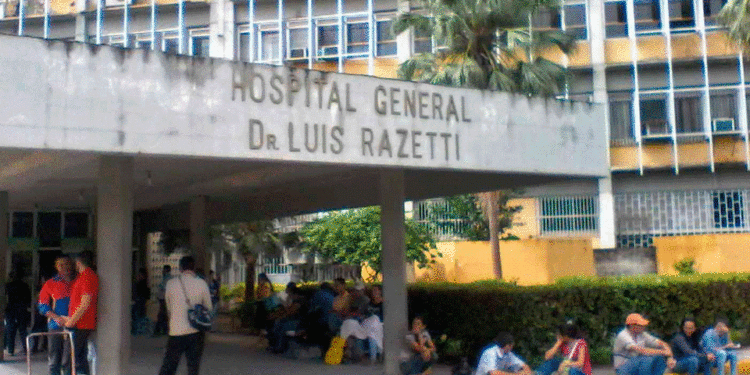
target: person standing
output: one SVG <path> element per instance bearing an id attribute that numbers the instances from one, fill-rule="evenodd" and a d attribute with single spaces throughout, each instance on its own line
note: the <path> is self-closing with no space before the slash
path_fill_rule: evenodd
<path id="1" fill-rule="evenodd" d="M 205 332 L 193 328 L 188 321 L 188 311 L 193 305 L 202 304 L 210 311 L 212 307 L 211 299 L 207 283 L 195 274 L 195 259 L 191 256 L 184 256 L 179 262 L 181 274 L 171 279 L 166 285 L 165 300 L 169 317 L 169 336 L 163 362 L 158 375 L 174 375 L 184 352 L 187 364 L 188 375 L 198 375 L 205 341 Z"/>
<path id="2" fill-rule="evenodd" d="M 164 265 L 162 269 L 162 280 L 159 286 L 157 297 L 159 304 L 159 309 L 156 323 L 154 327 L 153 336 L 160 336 L 168 332 L 168 317 L 165 299 L 166 286 L 171 277 L 171 265 Z"/>
<path id="3" fill-rule="evenodd" d="M 212 269 L 209 273 L 209 290 L 214 310 L 213 309 L 213 314 L 216 315 L 220 299 L 220 295 L 221 281 L 220 277 Z"/>
<path id="4" fill-rule="evenodd" d="M 55 260 L 55 267 L 57 271 L 57 275 L 45 282 L 40 292 L 38 304 L 38 311 L 48 319 L 48 332 L 62 332 L 69 309 L 70 298 L 74 275 L 72 262 L 68 256 L 62 255 Z M 59 375 L 63 369 L 70 374 L 70 344 L 66 336 L 60 335 L 49 336 L 48 359 L 49 370 L 51 375 Z"/>
<path id="5" fill-rule="evenodd" d="M 27 351 L 25 338 L 26 339 L 30 317 L 29 308 L 31 304 L 31 291 L 29 287 L 23 280 L 23 275 L 20 269 L 16 269 L 11 275 L 11 281 L 5 285 L 5 291 L 7 298 L 7 303 L 5 313 L 6 324 L 5 337 L 5 344 L 9 355 L 13 356 L 15 351 L 16 334 L 20 332 L 20 338 L 23 352 Z"/>
<path id="6" fill-rule="evenodd" d="M 706 354 L 712 354 L 716 360 L 710 363 L 709 368 L 713 366 L 717 367 L 717 375 L 724 375 L 725 371 L 725 364 L 728 360 L 730 364 L 731 375 L 737 375 L 737 355 L 734 350 L 739 348 L 738 344 L 733 343 L 729 336 L 728 319 L 721 317 L 716 319 L 714 327 L 706 330 L 701 339 L 700 345 Z"/>
<path id="7" fill-rule="evenodd" d="M 75 370 L 78 375 L 86 375 L 91 374 L 88 361 L 88 342 L 91 335 L 96 330 L 97 309 L 99 282 L 98 277 L 91 268 L 93 263 L 93 254 L 89 251 L 84 251 L 75 256 L 75 267 L 78 274 L 71 288 L 69 313 L 72 313 L 65 323 L 65 327 L 69 328 L 73 333 L 75 364 Z"/>
<path id="8" fill-rule="evenodd" d="M 614 367 L 617 375 L 662 375 L 667 367 L 672 369 L 676 363 L 669 345 L 646 332 L 645 328 L 650 322 L 639 314 L 633 313 L 626 317 L 626 327 L 616 336 L 614 344 Z"/>

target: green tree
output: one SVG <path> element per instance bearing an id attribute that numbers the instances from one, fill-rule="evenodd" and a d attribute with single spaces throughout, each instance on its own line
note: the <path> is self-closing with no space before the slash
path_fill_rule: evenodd
<path id="1" fill-rule="evenodd" d="M 480 194 L 463 194 L 444 198 L 446 205 L 432 205 L 428 207 L 424 218 L 429 228 L 442 227 L 450 227 L 462 238 L 472 241 L 489 241 L 490 235 L 488 217 L 483 206 L 484 201 L 480 198 Z M 512 206 L 508 204 L 509 200 L 518 196 L 519 192 L 512 190 L 503 190 L 498 192 L 497 202 L 498 206 L 498 232 L 501 240 L 509 240 L 518 238 L 505 232 L 511 228 L 514 214 L 521 210 L 521 206 Z M 466 221 L 470 225 L 462 226 L 456 226 L 455 221 Z"/>
<path id="2" fill-rule="evenodd" d="M 424 12 L 406 12 L 399 15 L 394 23 L 394 32 L 398 34 L 410 29 L 431 35 L 439 50 L 435 53 L 419 54 L 401 64 L 398 74 L 400 78 L 435 84 L 522 93 L 531 96 L 552 96 L 561 91 L 567 72 L 564 66 L 542 57 L 543 51 L 556 48 L 566 54 L 572 52 L 575 46 L 575 37 L 559 30 L 534 30 L 532 23 L 535 13 L 545 9 L 554 10 L 560 7 L 559 0 L 422 0 Z M 493 203 L 501 199 L 502 194 L 498 192 L 485 192 L 477 195 L 488 222 L 489 237 L 495 278 L 502 279 L 502 271 L 499 250 L 500 224 L 498 220 L 501 208 Z"/>
<path id="3" fill-rule="evenodd" d="M 558 49 L 564 53 L 570 53 L 575 45 L 575 37 L 558 30 L 533 30 L 531 21 L 535 13 L 543 9 L 559 9 L 559 2 L 555 0 L 425 0 L 421 2 L 425 12 L 407 12 L 399 15 L 394 23 L 394 32 L 400 34 L 410 28 L 432 36 L 438 48 L 436 53 L 419 54 L 401 64 L 399 74 L 400 78 L 435 84 L 524 93 L 528 95 L 552 96 L 560 92 L 567 72 L 564 66 L 542 57 L 542 52 L 551 49 Z"/>
<path id="4" fill-rule="evenodd" d="M 276 232 L 272 222 L 265 220 L 260 220 L 256 221 L 219 225 L 212 227 L 212 237 L 217 238 L 223 241 L 236 244 L 240 253 L 244 255 L 246 268 L 245 279 L 245 301 L 250 301 L 254 299 L 255 281 L 255 271 L 258 260 L 260 256 L 279 255 L 283 247 L 283 242 L 278 233 Z"/>
<path id="5" fill-rule="evenodd" d="M 750 0 L 729 0 L 722 8 L 718 16 L 718 20 L 722 26 L 726 27 L 729 37 L 736 42 L 741 45 L 742 49 L 750 47 Z"/>
<path id="6" fill-rule="evenodd" d="M 380 207 L 368 207 L 359 209 L 331 213 L 326 216 L 304 225 L 300 232 L 301 237 L 304 244 L 303 251 L 315 253 L 337 263 L 351 265 L 367 265 L 378 275 L 382 270 L 382 259 Z M 427 228 L 411 220 L 405 220 L 405 229 L 406 256 L 408 260 L 413 261 L 421 268 L 433 263 L 436 257 L 442 256 L 436 250 L 435 241 L 430 234 Z"/>

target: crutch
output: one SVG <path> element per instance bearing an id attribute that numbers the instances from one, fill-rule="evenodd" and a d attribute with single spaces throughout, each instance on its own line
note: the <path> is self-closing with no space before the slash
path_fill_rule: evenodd
<path id="1" fill-rule="evenodd" d="M 56 332 L 41 332 L 29 334 L 26 338 L 26 356 L 28 375 L 32 375 L 31 368 L 31 350 L 29 350 L 30 346 L 30 338 L 40 336 L 47 336 L 62 335 L 66 336 L 69 341 L 70 345 L 71 365 L 71 374 L 76 375 L 75 364 L 75 355 L 74 350 L 73 335 L 71 331 L 60 331 Z"/>

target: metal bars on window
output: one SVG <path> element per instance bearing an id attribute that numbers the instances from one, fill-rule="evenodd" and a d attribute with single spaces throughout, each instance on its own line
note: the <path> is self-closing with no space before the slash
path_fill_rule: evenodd
<path id="1" fill-rule="evenodd" d="M 594 195 L 587 195 L 583 196 L 560 196 L 538 197 L 538 210 L 537 214 L 541 236 L 583 236 L 596 235 L 598 230 L 598 215 L 599 217 L 598 198 Z"/>
<path id="2" fill-rule="evenodd" d="M 617 234 L 621 236 L 636 235 L 662 236 L 750 232 L 750 226 L 747 221 L 748 213 L 746 203 L 750 194 L 750 190 L 692 190 L 690 191 L 664 191 L 633 193 L 615 195 L 615 211 L 617 215 Z"/>

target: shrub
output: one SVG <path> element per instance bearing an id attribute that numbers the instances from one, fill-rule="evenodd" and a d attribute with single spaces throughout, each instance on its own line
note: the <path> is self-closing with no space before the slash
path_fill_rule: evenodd
<path id="1" fill-rule="evenodd" d="M 681 275 L 689 275 L 697 273 L 697 271 L 694 266 L 695 266 L 695 262 L 694 258 L 685 258 L 673 264 L 674 269 Z"/>
<path id="2" fill-rule="evenodd" d="M 700 327 L 711 324 L 716 315 L 722 314 L 728 317 L 733 328 L 744 329 L 747 325 L 745 314 L 750 305 L 750 274 L 694 274 L 692 275 L 664 276 L 653 275 L 632 277 L 590 278 L 568 278 L 551 285 L 524 287 L 506 283 L 488 282 L 469 284 L 414 284 L 409 289 L 410 316 L 423 315 L 430 330 L 445 334 L 453 340 L 460 340 L 464 355 L 475 359 L 482 347 L 488 343 L 502 330 L 511 332 L 516 339 L 516 351 L 532 365 L 540 363 L 544 352 L 554 343 L 556 328 L 562 322 L 572 319 L 586 332 L 590 349 L 597 362 L 611 363 L 612 338 L 623 326 L 625 317 L 632 312 L 642 313 L 650 319 L 649 331 L 668 340 L 677 329 L 682 318 L 687 315 L 694 316 Z"/>

